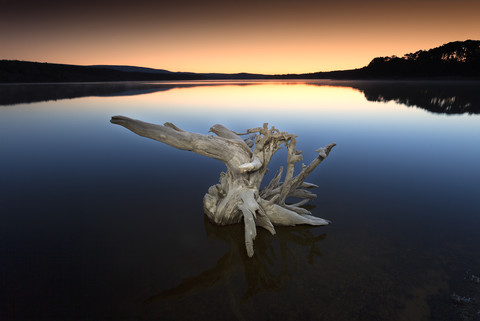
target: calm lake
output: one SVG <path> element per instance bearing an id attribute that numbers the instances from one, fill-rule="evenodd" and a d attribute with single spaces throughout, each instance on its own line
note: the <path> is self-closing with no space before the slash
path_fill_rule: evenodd
<path id="1" fill-rule="evenodd" d="M 123 83 L 0 85 L 0 320 L 447 320 L 480 320 L 480 262 L 480 82 L 448 82 L 226 81 L 220 82 Z M 303 151 L 305 164 L 317 156 L 314 150 L 333 142 L 338 143 L 329 156 L 306 181 L 316 184 L 318 198 L 307 205 L 314 215 L 332 221 L 327 227 L 279 227 L 275 236 L 260 228 L 254 244 L 255 256 L 249 260 L 244 249 L 243 225 L 220 227 L 212 225 L 203 214 L 202 200 L 210 185 L 216 184 L 224 165 L 218 161 L 184 151 L 141 137 L 108 121 L 116 114 L 154 123 L 171 122 L 186 130 L 206 134 L 212 125 L 220 123 L 239 133 L 267 122 L 281 130 L 297 134 L 297 149 Z M 287 159 L 283 149 L 273 159 L 266 182 Z M 460 305 L 453 295 L 473 299 Z"/>

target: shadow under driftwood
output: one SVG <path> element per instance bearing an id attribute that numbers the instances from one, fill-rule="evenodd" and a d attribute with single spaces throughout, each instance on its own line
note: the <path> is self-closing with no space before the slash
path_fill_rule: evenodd
<path id="1" fill-rule="evenodd" d="M 277 228 L 277 234 L 274 236 L 263 230 L 259 232 L 255 241 L 256 253 L 252 259 L 247 256 L 244 249 L 244 232 L 241 224 L 225 226 L 218 226 L 211 223 L 205 215 L 204 222 L 207 238 L 211 241 L 220 240 L 228 245 L 228 250 L 217 262 L 215 266 L 194 276 L 186 278 L 176 287 L 163 290 L 145 300 L 145 304 L 154 304 L 170 300 L 176 300 L 200 294 L 211 289 L 225 285 L 230 279 L 244 275 L 247 287 L 243 296 L 242 300 L 248 300 L 256 294 L 263 292 L 275 292 L 283 290 L 288 283 L 292 281 L 299 262 L 313 264 L 316 257 L 320 257 L 322 254 L 319 247 L 319 243 L 326 238 L 327 234 L 315 235 L 313 226 L 301 226 Z"/>

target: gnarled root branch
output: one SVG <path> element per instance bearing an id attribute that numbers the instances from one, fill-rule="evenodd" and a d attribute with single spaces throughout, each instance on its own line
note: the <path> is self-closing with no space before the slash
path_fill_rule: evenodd
<path id="1" fill-rule="evenodd" d="M 211 221 L 220 225 L 234 224 L 243 221 L 245 228 L 245 244 L 247 253 L 250 257 L 254 255 L 253 242 L 257 234 L 256 226 L 260 226 L 275 235 L 275 226 L 289 226 L 302 224 L 315 225 L 327 225 L 329 221 L 314 216 L 302 206 L 316 197 L 310 190 L 318 186 L 304 181 L 309 174 L 327 157 L 335 144 L 331 144 L 317 150 L 318 156 L 306 167 L 303 163 L 300 173 L 294 176 L 295 164 L 303 159 L 300 151 L 295 150 L 296 135 L 281 132 L 274 127 L 268 128 L 268 124 L 248 130 L 245 134 L 239 134 L 221 125 L 214 125 L 209 130 L 218 136 L 193 133 L 182 130 L 172 123 L 166 123 L 162 126 L 143 122 L 122 116 L 113 116 L 111 122 L 122 126 L 142 136 L 157 140 L 178 149 L 187 150 L 222 161 L 227 167 L 227 173 L 221 173 L 219 183 L 210 187 L 203 200 L 204 212 Z M 267 186 L 260 190 L 260 186 L 271 158 L 283 145 L 288 149 L 287 164 L 284 181 L 282 183 L 283 166 Z M 294 204 L 286 204 L 286 199 L 290 197 L 304 199 Z M 251 135 L 243 140 L 242 135 Z"/>

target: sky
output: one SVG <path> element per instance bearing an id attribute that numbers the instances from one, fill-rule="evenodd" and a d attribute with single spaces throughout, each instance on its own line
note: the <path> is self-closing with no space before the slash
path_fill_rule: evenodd
<path id="1" fill-rule="evenodd" d="M 376 0 L 320 0 L 312 1 L 188 0 L 136 0 L 132 1 L 94 0 L 71 1 L 45 0 L 0 0 L 0 59 L 7 59 L 85 65 L 105 64 L 116 65 L 131 65 L 179 71 L 202 72 L 245 72 L 274 74 L 295 73 L 351 69 L 366 66 L 374 57 L 395 55 L 402 56 L 406 53 L 436 47 L 448 42 L 480 38 L 480 0 L 435 1 L 429 0 L 380 1 Z"/>

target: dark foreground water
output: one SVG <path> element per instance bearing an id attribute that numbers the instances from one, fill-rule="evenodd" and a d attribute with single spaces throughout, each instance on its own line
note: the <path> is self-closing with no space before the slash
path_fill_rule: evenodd
<path id="1" fill-rule="evenodd" d="M 480 251 L 480 83 L 468 82 L 446 83 L 409 82 L 232 82 L 23 85 L 0 85 L 0 301 L 0 320 L 426 320 L 480 320 Z M 223 163 L 145 139 L 109 122 L 111 116 L 119 114 L 155 123 L 173 122 L 185 130 L 206 133 L 212 124 L 221 123 L 238 132 L 267 123 L 299 135 L 297 147 L 308 162 L 315 157 L 314 149 L 336 141 L 337 147 L 307 180 L 318 185 L 318 198 L 309 205 L 314 215 L 331 220 L 331 226 L 278 228 L 275 237 L 261 229 L 255 243 L 255 257 L 248 259 L 244 249 L 242 225 L 221 227 L 211 225 L 202 212 L 202 199 L 209 186 L 217 182 Z M 271 166 L 271 175 L 284 161 L 285 153 L 280 151 Z M 452 294 L 473 300 L 463 302 Z"/>

